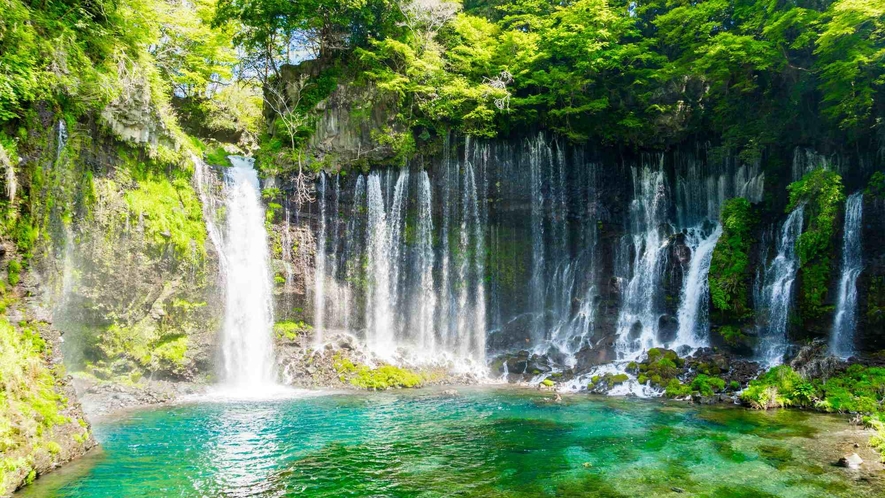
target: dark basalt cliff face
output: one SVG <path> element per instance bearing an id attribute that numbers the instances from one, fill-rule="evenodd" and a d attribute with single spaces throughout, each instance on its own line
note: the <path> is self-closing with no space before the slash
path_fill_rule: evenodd
<path id="1" fill-rule="evenodd" d="M 885 349 L 885 199 L 868 196 L 864 200 L 864 210 L 862 239 L 863 247 L 863 270 L 858 279 L 858 342 L 866 351 L 880 351 Z"/>

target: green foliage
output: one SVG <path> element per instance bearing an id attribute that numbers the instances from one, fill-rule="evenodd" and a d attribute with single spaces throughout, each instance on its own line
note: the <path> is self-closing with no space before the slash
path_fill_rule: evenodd
<path id="1" fill-rule="evenodd" d="M 702 374 L 699 374 L 691 381 L 691 390 L 698 392 L 703 396 L 711 396 L 715 393 L 724 390 L 725 386 L 725 381 L 718 377 L 713 377 Z"/>
<path id="2" fill-rule="evenodd" d="M 800 259 L 801 282 L 800 293 L 800 307 L 802 316 L 807 324 L 821 319 L 828 308 L 823 304 L 826 298 L 835 247 L 833 242 L 836 231 L 836 221 L 840 206 L 845 200 L 841 176 L 834 172 L 824 169 L 817 169 L 807 174 L 801 179 L 788 186 L 790 201 L 787 210 L 791 211 L 801 204 L 806 205 L 805 212 L 808 223 L 798 240 L 796 249 Z"/>
<path id="3" fill-rule="evenodd" d="M 674 379 L 670 379 L 666 386 L 665 392 L 665 396 L 669 398 L 683 398 L 692 394 L 692 386 L 683 384 L 678 379 L 672 378 Z"/>
<path id="4" fill-rule="evenodd" d="M 51 0 L 37 3 L 20 0 L 0 0 L 0 7 L 4 14 L 0 19 L 0 122 L 23 117 L 29 105 L 39 99 L 62 104 L 75 115 L 100 109 L 120 95 L 130 91 L 142 80 L 148 81 L 152 103 L 157 110 L 167 115 L 168 98 L 174 92 L 181 94 L 205 93 L 214 81 L 229 75 L 234 59 L 231 28 L 226 26 L 211 27 L 210 22 L 215 16 L 215 0 L 177 2 L 162 0 Z M 174 119 L 166 123 L 174 128 Z"/>
<path id="5" fill-rule="evenodd" d="M 871 121 L 871 113 L 885 80 L 885 4 L 875 0 L 836 0 L 822 16 L 820 24 L 821 32 L 816 41 L 815 53 L 818 57 L 817 66 L 825 107 L 824 111 L 846 129 L 858 128 Z"/>
<path id="6" fill-rule="evenodd" d="M 371 368 L 365 365 L 356 365 L 347 358 L 336 355 L 333 359 L 333 367 L 339 375 L 342 381 L 347 381 L 352 385 L 359 388 L 371 390 L 385 390 L 391 388 L 408 388 L 419 387 L 424 381 L 423 377 L 406 369 L 390 365 L 382 365 L 376 368 Z"/>
<path id="7" fill-rule="evenodd" d="M 866 194 L 873 197 L 881 199 L 885 198 L 885 172 L 877 171 L 871 177 L 866 190 Z"/>
<path id="8" fill-rule="evenodd" d="M 228 152 L 221 146 L 217 146 L 209 149 L 205 152 L 205 159 L 208 164 L 216 166 L 228 167 L 232 166 L 230 161 Z"/>
<path id="9" fill-rule="evenodd" d="M 145 227 L 145 235 L 148 241 L 161 251 L 170 245 L 179 255 L 189 259 L 202 259 L 205 255 L 205 245 L 206 231 L 202 216 L 202 209 L 199 200 L 189 182 L 183 178 L 172 179 L 152 176 L 138 182 L 138 188 L 127 192 L 125 199 L 131 211 L 134 221 L 143 220 Z"/>
<path id="10" fill-rule="evenodd" d="M 392 0 L 280 2 L 275 0 L 221 1 L 220 19 L 235 19 L 246 27 L 237 40 L 247 51 L 258 54 L 268 75 L 288 59 L 289 48 L 301 42 L 319 52 L 321 59 L 347 59 L 353 53 L 366 76 L 398 101 L 400 123 L 417 130 L 416 137 L 429 131 L 441 134 L 452 128 L 470 135 L 488 137 L 500 132 L 539 126 L 556 131 L 574 140 L 661 147 L 695 133 L 714 135 L 746 159 L 759 158 L 763 147 L 805 139 L 838 137 L 847 143 L 872 136 L 882 125 L 875 110 L 881 109 L 885 84 L 885 13 L 877 0 L 825 0 L 813 3 L 709 0 L 686 2 L 654 0 L 637 4 L 621 0 L 572 0 L 564 2 L 521 0 L 474 4 L 470 11 L 456 14 L 455 7 L 434 18 L 394 6 Z M 334 51 L 327 37 L 341 34 Z M 306 42 L 294 36 L 298 33 L 312 33 Z"/>
<path id="11" fill-rule="evenodd" d="M 749 386 L 741 395 L 742 400 L 757 409 L 766 409 L 795 405 L 797 387 L 807 382 L 787 365 L 781 365 L 771 369 L 758 378 L 750 382 Z"/>
<path id="12" fill-rule="evenodd" d="M 751 276 L 749 254 L 753 242 L 752 233 L 757 221 L 752 205 L 746 198 L 732 198 L 723 204 L 720 217 L 723 232 L 718 241 L 712 256 L 709 277 L 710 293 L 714 310 L 733 321 L 742 321 L 753 314 L 749 302 L 749 291 Z M 731 339 L 737 339 L 737 335 L 731 334 Z M 733 327 L 728 330 L 738 330 Z"/>
<path id="13" fill-rule="evenodd" d="M 881 413 L 865 419 L 865 423 L 876 432 L 871 438 L 870 441 L 871 446 L 878 450 L 881 456 L 882 461 L 885 462 L 885 417 Z"/>
<path id="14" fill-rule="evenodd" d="M 284 339 L 289 341 L 293 341 L 297 338 L 299 334 L 302 334 L 312 330 L 313 327 L 303 321 L 280 321 L 275 323 L 274 328 L 274 332 L 279 339 Z"/>
<path id="15" fill-rule="evenodd" d="M 650 381 L 652 385 L 663 388 L 667 386 L 671 380 L 681 373 L 685 362 L 672 350 L 664 350 L 656 348 L 651 348 L 647 354 L 647 359 L 639 364 L 639 382 L 644 385 L 646 381 Z"/>
<path id="16" fill-rule="evenodd" d="M 7 269 L 7 281 L 11 286 L 15 286 L 19 282 L 21 269 L 22 269 L 21 264 L 17 259 L 12 259 L 8 262 Z"/>
<path id="17" fill-rule="evenodd" d="M 69 422 L 63 413 L 67 400 L 55 390 L 60 380 L 49 366 L 47 358 L 47 345 L 41 337 L 33 324 L 22 322 L 17 329 L 4 317 L 0 317 L 0 452 L 4 457 L 0 462 L 0 490 L 6 489 L 8 476 L 22 469 L 32 468 L 37 454 L 58 452 L 58 444 L 53 441 L 55 426 Z"/>
<path id="18" fill-rule="evenodd" d="M 788 406 L 806 407 L 825 411 L 875 413 L 882 411 L 885 400 L 885 368 L 877 367 L 867 367 L 855 364 L 850 366 L 846 371 L 827 379 L 804 379 L 786 365 L 775 367 L 751 382 L 749 386 L 741 395 L 741 399 L 757 409 L 764 409 Z"/>
<path id="19" fill-rule="evenodd" d="M 718 329 L 719 333 L 723 338 L 726 344 L 733 346 L 737 345 L 744 341 L 746 337 L 741 328 L 734 326 L 723 326 Z"/>
<path id="20" fill-rule="evenodd" d="M 616 374 L 608 372 L 601 376 L 595 376 L 591 379 L 591 383 L 588 387 L 589 389 L 600 388 L 604 388 L 605 390 L 609 390 L 616 386 L 628 381 L 630 377 L 626 374 Z M 550 385 L 551 386 L 553 385 L 552 381 Z"/>

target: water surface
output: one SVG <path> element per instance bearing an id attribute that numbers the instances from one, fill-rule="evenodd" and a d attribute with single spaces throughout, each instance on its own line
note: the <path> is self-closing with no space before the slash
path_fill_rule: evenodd
<path id="1" fill-rule="evenodd" d="M 416 497 L 657 496 L 883 496 L 885 488 L 875 473 L 851 471 L 831 465 L 850 437 L 863 441 L 864 434 L 854 434 L 844 418 L 790 411 L 762 413 L 731 407 L 701 407 L 651 400 L 567 396 L 561 405 L 549 401 L 550 393 L 502 388 L 463 388 L 459 397 L 447 397 L 435 390 L 335 395 L 263 402 L 197 403 L 136 412 L 121 420 L 95 425 L 95 435 L 103 449 L 60 471 L 44 477 L 20 494 L 24 496 L 73 497 L 151 496 L 389 496 Z"/>

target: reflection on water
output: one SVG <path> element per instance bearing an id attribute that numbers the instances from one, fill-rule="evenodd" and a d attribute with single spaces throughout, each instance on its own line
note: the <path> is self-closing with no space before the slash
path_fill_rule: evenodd
<path id="1" fill-rule="evenodd" d="M 105 450 L 35 482 L 23 495 L 46 497 L 187 496 L 264 497 L 303 496 L 474 496 L 491 497 L 675 495 L 674 488 L 683 496 L 735 496 L 732 491 L 741 489 L 741 496 L 881 496 L 885 488 L 872 466 L 873 455 L 865 456 L 871 467 L 859 473 L 831 466 L 845 443 L 864 440 L 867 435 L 853 432 L 843 418 L 795 412 L 761 413 L 726 407 L 699 407 L 644 400 L 618 400 L 570 396 L 561 405 L 548 401 L 543 393 L 505 389 L 463 389 L 463 395 L 453 398 L 431 391 L 339 395 L 266 401 L 204 402 L 137 413 L 126 419 L 96 427 L 96 436 Z"/>

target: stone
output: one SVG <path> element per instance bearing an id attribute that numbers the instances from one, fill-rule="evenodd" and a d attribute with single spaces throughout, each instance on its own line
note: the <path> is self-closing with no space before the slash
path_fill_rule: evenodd
<path id="1" fill-rule="evenodd" d="M 457 390 L 451 389 L 447 389 L 442 392 L 443 396 L 451 397 L 455 397 L 459 396 L 459 394 Z"/>
<path id="2" fill-rule="evenodd" d="M 679 325 L 677 318 L 669 314 L 665 314 L 660 316 L 658 323 L 658 338 L 660 342 L 665 344 L 673 342 L 675 340 L 678 333 Z"/>
<path id="3" fill-rule="evenodd" d="M 837 463 L 839 466 L 852 469 L 858 469 L 863 463 L 862 459 L 857 453 L 853 453 L 842 457 Z"/>

